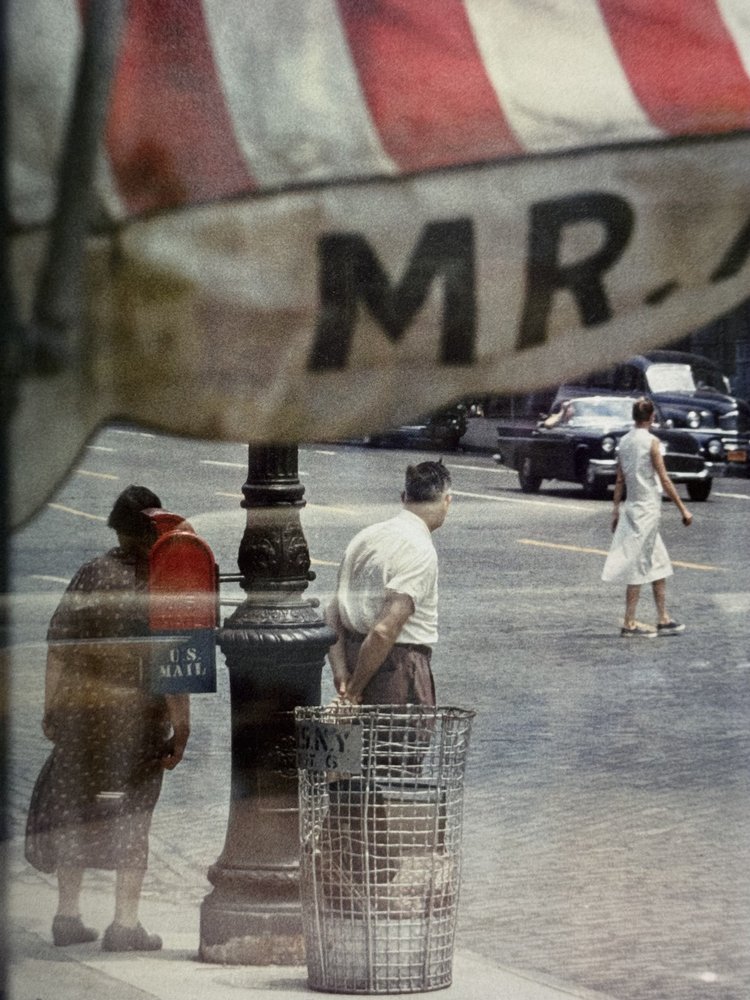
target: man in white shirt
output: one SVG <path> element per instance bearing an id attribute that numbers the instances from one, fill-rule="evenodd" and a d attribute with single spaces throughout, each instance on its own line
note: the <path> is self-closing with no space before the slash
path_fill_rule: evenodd
<path id="1" fill-rule="evenodd" d="M 339 639 L 328 652 L 335 684 L 341 703 L 435 705 L 435 690 L 430 664 L 432 646 L 437 640 L 437 555 L 430 535 L 445 522 L 451 500 L 449 472 L 442 462 L 425 462 L 407 468 L 405 488 L 401 496 L 403 508 L 397 516 L 362 529 L 348 545 L 339 570 L 336 594 L 326 614 Z"/>

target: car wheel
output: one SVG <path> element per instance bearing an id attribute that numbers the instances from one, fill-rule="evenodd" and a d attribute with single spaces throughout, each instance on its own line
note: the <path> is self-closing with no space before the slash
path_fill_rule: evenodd
<path id="1" fill-rule="evenodd" d="M 542 478 L 534 472 L 533 466 L 530 456 L 523 457 L 521 466 L 518 473 L 521 490 L 525 493 L 535 493 L 539 491 L 542 482 Z"/>
<path id="2" fill-rule="evenodd" d="M 605 499 L 608 494 L 608 486 L 606 482 L 601 479 L 595 474 L 595 470 L 591 463 L 587 461 L 581 475 L 581 484 L 583 488 L 585 496 L 594 499 Z"/>
<path id="3" fill-rule="evenodd" d="M 712 479 L 708 478 L 703 480 L 696 480 L 687 483 L 687 492 L 690 500 L 697 502 L 702 502 L 707 500 L 712 488 Z"/>

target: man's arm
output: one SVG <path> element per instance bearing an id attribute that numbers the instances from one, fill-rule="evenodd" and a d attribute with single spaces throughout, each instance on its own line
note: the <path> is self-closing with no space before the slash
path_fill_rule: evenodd
<path id="1" fill-rule="evenodd" d="M 344 628 L 339 611 L 338 601 L 335 596 L 326 610 L 325 620 L 337 635 L 337 641 L 328 649 L 328 657 L 332 672 L 335 689 L 339 695 L 343 695 L 348 678 L 348 672 L 345 658 L 344 641 Z"/>
<path id="2" fill-rule="evenodd" d="M 357 704 L 361 703 L 364 690 L 369 682 L 381 666 L 391 650 L 404 626 L 415 610 L 414 602 L 409 595 L 392 592 L 388 592 L 386 596 L 380 617 L 369 632 L 361 646 L 354 672 L 345 685 L 342 695 L 343 700 Z"/>
<path id="3" fill-rule="evenodd" d="M 651 446 L 651 457 L 654 468 L 664 491 L 675 504 L 680 512 L 684 526 L 688 526 L 692 523 L 693 517 L 689 512 L 680 497 L 670 478 L 666 469 L 659 445 L 659 441 L 655 438 Z"/>

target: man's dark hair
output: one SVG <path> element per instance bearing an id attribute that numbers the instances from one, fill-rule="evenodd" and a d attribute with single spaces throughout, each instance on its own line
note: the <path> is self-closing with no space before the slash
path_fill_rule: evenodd
<path id="1" fill-rule="evenodd" d="M 409 465 L 406 470 L 405 485 L 405 500 L 412 502 L 430 502 L 439 498 L 451 485 L 451 475 L 442 460 L 436 461 L 426 461 L 415 466 Z"/>
<path id="2" fill-rule="evenodd" d="M 634 402 L 632 412 L 633 420 L 638 423 L 646 422 L 651 417 L 655 410 L 654 402 L 646 397 L 642 397 Z"/>
<path id="3" fill-rule="evenodd" d="M 130 485 L 117 497 L 108 518 L 108 526 L 117 532 L 134 538 L 148 538 L 153 530 L 149 519 L 142 514 L 144 510 L 152 508 L 161 508 L 162 504 L 158 496 L 146 487 L 135 485 Z"/>

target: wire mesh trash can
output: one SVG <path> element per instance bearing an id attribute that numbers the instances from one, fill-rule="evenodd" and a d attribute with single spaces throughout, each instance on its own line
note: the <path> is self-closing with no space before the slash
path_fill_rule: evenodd
<path id="1" fill-rule="evenodd" d="M 300 882 L 309 987 L 320 991 L 348 993 L 406 993 L 440 989 L 450 986 L 459 888 L 464 776 L 473 712 L 456 708 L 427 708 L 420 706 L 336 706 L 297 708 L 296 722 L 301 850 Z"/>

